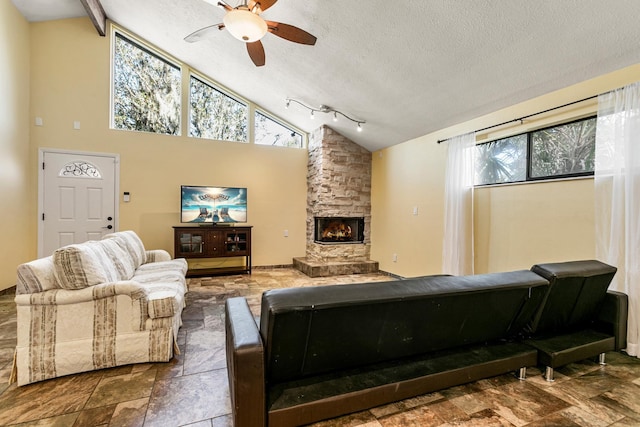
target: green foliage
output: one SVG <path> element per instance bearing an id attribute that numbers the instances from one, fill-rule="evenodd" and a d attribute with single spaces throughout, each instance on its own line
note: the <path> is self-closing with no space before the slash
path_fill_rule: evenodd
<path id="1" fill-rule="evenodd" d="M 194 137 L 230 141 L 247 142 L 248 107 L 200 80 L 192 76 L 190 83 L 190 136 Z"/>
<path id="2" fill-rule="evenodd" d="M 146 50 L 117 34 L 115 41 L 114 68 L 114 127 L 118 129 L 141 131 L 174 135 L 180 134 L 181 92 L 181 69 L 150 53 Z"/>
<path id="3" fill-rule="evenodd" d="M 526 150 L 527 138 L 526 134 L 521 134 L 516 136 L 478 145 L 476 147 L 476 169 L 475 184 L 478 185 L 524 181 L 526 178 Z"/>
<path id="4" fill-rule="evenodd" d="M 114 39 L 113 126 L 117 129 L 176 135 L 181 134 L 181 105 L 182 72 L 180 68 L 155 54 L 150 49 L 133 42 L 117 32 Z M 227 141 L 248 142 L 249 106 L 233 98 L 200 79 L 192 76 L 190 82 L 189 136 L 193 137 Z M 302 135 L 263 114 L 255 111 L 255 143 L 287 147 L 302 148 Z"/>
<path id="5" fill-rule="evenodd" d="M 275 121 L 260 112 L 256 111 L 255 114 L 255 144 L 297 148 L 302 148 L 302 136 L 298 133 Z"/>
<path id="6" fill-rule="evenodd" d="M 594 171 L 595 157 L 596 117 L 551 127 L 537 131 L 487 143 L 476 145 L 476 167 L 475 184 L 480 185 L 523 181 L 530 179 L 552 177 L 561 177 L 589 173 Z M 528 139 L 532 147 L 528 151 Z M 527 152 L 531 152 L 531 158 L 527 157 Z M 530 172 L 527 177 L 527 166 Z"/>
<path id="7" fill-rule="evenodd" d="M 531 177 L 537 177 L 564 175 L 590 172 L 594 171 L 595 158 L 596 118 L 585 120 L 553 127 L 532 133 L 532 158 Z"/>

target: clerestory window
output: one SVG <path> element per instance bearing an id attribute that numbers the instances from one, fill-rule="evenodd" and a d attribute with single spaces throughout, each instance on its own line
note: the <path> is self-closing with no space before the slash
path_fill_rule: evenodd
<path id="1" fill-rule="evenodd" d="M 303 140 L 302 135 L 289 127 L 271 118 L 263 113 L 256 111 L 254 119 L 255 121 L 255 144 L 285 147 L 303 148 Z"/>
<path id="2" fill-rule="evenodd" d="M 181 135 L 181 68 L 160 55 L 127 38 L 119 32 L 115 32 L 113 59 L 113 86 L 112 127 L 117 129 L 149 132 L 172 135 Z"/>
<path id="3" fill-rule="evenodd" d="M 189 136 L 194 137 L 228 141 L 247 142 L 248 114 L 248 106 L 217 89 L 203 80 L 192 75 L 190 81 L 190 119 Z"/>
<path id="4" fill-rule="evenodd" d="M 285 122 L 275 118 L 265 111 L 260 110 L 251 102 L 214 83 L 178 61 L 148 46 L 143 42 L 128 36 L 114 25 L 112 35 L 112 98 L 111 125 L 112 129 L 149 132 L 171 135 L 182 135 L 182 114 L 188 122 L 188 137 L 248 143 L 251 139 L 255 144 L 299 148 L 304 148 L 306 135 Z M 182 98 L 183 85 L 189 96 L 187 111 L 183 111 Z M 183 79 L 183 71 L 190 77 Z"/>

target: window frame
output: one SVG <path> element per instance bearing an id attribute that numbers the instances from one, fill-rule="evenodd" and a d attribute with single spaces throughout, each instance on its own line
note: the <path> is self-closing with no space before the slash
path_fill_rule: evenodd
<path id="1" fill-rule="evenodd" d="M 278 148 L 307 149 L 308 145 L 309 133 L 304 131 L 285 120 L 259 106 L 255 103 L 224 86 L 180 60 L 168 54 L 144 40 L 134 35 L 114 22 L 110 22 L 110 89 L 109 122 L 108 126 L 110 130 L 157 134 L 153 132 L 117 128 L 113 125 L 115 120 L 114 109 L 114 89 L 115 77 L 114 73 L 115 57 L 115 38 L 117 34 L 146 52 L 176 67 L 180 70 L 181 79 L 180 116 L 179 132 L 175 134 L 158 134 L 159 135 L 176 136 L 198 140 L 206 140 L 220 142 L 226 142 L 266 146 L 262 144 L 255 144 L 255 112 L 258 111 L 265 116 L 302 136 L 301 147 L 295 147 L 277 146 Z M 190 83 L 192 76 L 212 87 L 216 90 L 247 106 L 247 141 L 231 141 L 194 137 L 190 137 L 190 116 L 191 112 Z M 185 123 L 187 123 L 187 129 L 185 132 Z"/>
<path id="2" fill-rule="evenodd" d="M 532 177 L 532 164 L 531 157 L 533 150 L 533 133 L 539 132 L 556 127 L 559 127 L 593 119 L 596 119 L 596 127 L 597 125 L 597 115 L 591 115 L 586 117 L 580 118 L 565 122 L 537 129 L 527 132 L 527 162 L 526 181 L 554 180 L 559 179 L 576 178 L 594 176 L 595 172 L 596 171 L 571 173 L 566 174 L 539 176 L 541 177 Z"/>
<path id="3" fill-rule="evenodd" d="M 231 91 L 228 90 L 215 83 L 204 75 L 193 70 L 189 70 L 187 82 L 188 89 L 187 96 L 187 120 L 189 124 L 189 127 L 186 134 L 188 138 L 226 142 L 247 144 L 253 142 L 253 134 L 250 130 L 252 126 L 251 114 L 252 108 L 252 103 Z M 244 105 L 246 108 L 246 115 L 245 117 L 247 129 L 245 141 L 229 140 L 215 139 L 195 136 L 191 135 L 191 115 L 192 111 L 191 94 L 191 85 L 192 79 L 194 79 L 238 103 Z"/>
<path id="4" fill-rule="evenodd" d="M 296 127 L 283 120 L 279 118 L 259 107 L 255 107 L 252 112 L 251 116 L 252 122 L 252 137 L 254 145 L 269 147 L 287 148 L 294 149 L 307 149 L 307 133 L 302 131 Z M 260 144 L 256 143 L 256 124 L 255 117 L 256 113 L 258 113 L 278 124 L 301 136 L 301 145 L 298 147 L 292 147 L 288 146 L 276 145 Z"/>
<path id="5" fill-rule="evenodd" d="M 109 127 L 111 130 L 132 132 L 137 132 L 169 136 L 182 136 L 184 128 L 183 112 L 184 110 L 184 88 L 183 77 L 186 65 L 180 61 L 166 54 L 122 28 L 112 23 L 111 27 L 110 54 L 110 98 Z M 179 128 L 176 134 L 159 133 L 142 130 L 129 129 L 119 128 L 115 126 L 115 69 L 116 39 L 119 37 L 137 48 L 179 70 L 180 76 L 180 98 L 179 107 Z"/>
<path id="6" fill-rule="evenodd" d="M 505 139 L 512 138 L 522 135 L 526 135 L 526 156 L 525 179 L 521 181 L 515 181 L 494 183 L 482 184 L 474 184 L 474 187 L 483 187 L 520 184 L 547 181 L 573 179 L 578 179 L 591 177 L 595 175 L 595 171 L 582 172 L 554 175 L 550 175 L 535 177 L 532 176 L 532 165 L 533 139 L 533 134 L 553 128 L 572 124 L 593 119 L 597 119 L 596 115 L 590 114 L 590 115 L 572 120 L 551 125 L 506 136 L 476 144 L 476 147 L 482 145 L 488 144 Z"/>

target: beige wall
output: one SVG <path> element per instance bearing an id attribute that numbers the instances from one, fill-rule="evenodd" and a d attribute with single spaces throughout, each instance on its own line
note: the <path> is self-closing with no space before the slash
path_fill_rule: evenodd
<path id="1" fill-rule="evenodd" d="M 495 187 L 487 187 L 476 190 L 475 197 L 475 268 L 477 272 L 489 272 L 528 269 L 535 263 L 565 261 L 579 259 L 592 259 L 595 255 L 595 236 L 593 178 L 580 180 L 562 181 Z"/>
<path id="2" fill-rule="evenodd" d="M 444 202 L 444 161 L 446 153 L 446 147 L 419 138 L 372 154 L 372 239 L 371 259 L 379 262 L 382 270 L 407 277 L 441 272 L 441 243 L 443 238 L 442 209 Z M 395 253 L 397 261 L 392 261 Z M 418 215 L 413 214 L 416 207 Z"/>
<path id="3" fill-rule="evenodd" d="M 35 196 L 32 190 L 33 181 L 29 169 L 30 162 L 29 155 L 29 59 L 30 40 L 29 35 L 29 25 L 10 1 L 1 1 L 0 6 L 0 193 L 3 202 L 0 206 L 0 234 L 2 238 L 0 248 L 0 291 L 15 285 L 17 265 L 36 256 L 34 218 L 34 206 Z"/>
<path id="4" fill-rule="evenodd" d="M 372 216 L 372 259 L 379 261 L 381 269 L 405 277 L 440 273 L 444 215 L 444 178 L 446 158 L 446 143 L 436 144 L 440 140 L 506 121 L 611 90 L 640 79 L 640 64 L 548 94 L 485 116 L 373 153 Z M 575 180 L 498 186 L 477 189 L 475 193 L 475 273 L 503 271 L 529 268 L 535 263 L 591 258 L 595 256 L 593 179 Z M 552 113 L 525 120 L 522 125 L 505 126 L 493 132 L 477 135 L 478 142 L 488 141 L 592 114 L 597 110 L 596 101 L 590 101 Z M 413 215 L 413 206 L 418 206 L 418 215 Z M 393 262 L 393 254 L 397 254 L 397 261 Z"/>
<path id="5" fill-rule="evenodd" d="M 163 248 L 173 253 L 173 226 L 179 225 L 180 184 L 199 185 L 243 186 L 248 188 L 248 224 L 253 226 L 253 265 L 291 264 L 293 256 L 303 256 L 305 252 L 306 174 L 307 151 L 191 138 L 184 136 L 168 136 L 109 129 L 110 83 L 110 37 L 99 37 L 89 19 L 81 18 L 31 24 L 31 117 L 42 117 L 45 126 L 31 128 L 31 175 L 35 177 L 30 186 L 31 193 L 37 191 L 37 158 L 39 149 L 46 148 L 112 153 L 120 154 L 120 192 L 130 191 L 131 203 L 120 202 L 120 230 L 132 229 L 139 233 L 147 248 Z M 80 130 L 73 130 L 73 121 L 80 121 Z M 289 237 L 284 237 L 284 229 L 289 230 Z M 187 122 L 183 112 L 183 124 Z"/>

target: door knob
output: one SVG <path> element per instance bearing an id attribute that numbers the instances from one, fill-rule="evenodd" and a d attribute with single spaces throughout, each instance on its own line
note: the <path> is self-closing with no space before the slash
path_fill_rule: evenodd
<path id="1" fill-rule="evenodd" d="M 109 230 L 113 228 L 113 226 L 111 225 L 109 225 L 101 228 L 104 228 L 109 229 Z"/>

